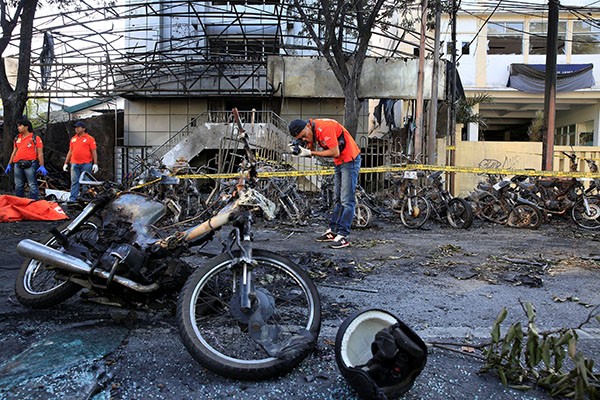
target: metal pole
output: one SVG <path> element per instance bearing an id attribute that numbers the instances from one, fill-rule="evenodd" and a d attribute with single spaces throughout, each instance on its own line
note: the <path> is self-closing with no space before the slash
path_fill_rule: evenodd
<path id="1" fill-rule="evenodd" d="M 434 49 L 432 75 L 433 75 L 432 80 L 431 97 L 428 120 L 427 152 L 428 158 L 427 162 L 431 165 L 435 165 L 437 161 L 436 145 L 437 121 L 438 106 L 439 62 L 440 33 L 441 15 L 439 4 L 436 3 L 436 7 Z"/>
<path id="2" fill-rule="evenodd" d="M 555 119 L 556 101 L 557 49 L 559 10 L 559 0 L 549 0 L 549 6 L 547 40 L 545 80 L 544 115 L 543 141 L 542 158 L 542 170 L 550 171 L 553 170 L 554 136 L 555 136 Z"/>
<path id="3" fill-rule="evenodd" d="M 417 81 L 417 93 L 415 117 L 416 126 L 414 140 L 415 157 L 422 156 L 423 148 L 423 113 L 424 69 L 425 49 L 427 10 L 428 0 L 422 0 L 421 7 L 421 23 L 420 36 L 419 59 L 419 65 Z"/>
<path id="4" fill-rule="evenodd" d="M 453 166 L 455 165 L 456 133 L 456 73 L 457 75 L 456 66 L 456 18 L 457 10 L 456 1 L 452 0 L 452 27 L 451 34 L 452 50 L 450 76 L 450 108 L 449 106 L 450 117 L 449 148 L 447 154 L 447 165 Z M 449 173 L 449 188 L 452 193 L 454 193 L 455 178 L 454 173 Z"/>

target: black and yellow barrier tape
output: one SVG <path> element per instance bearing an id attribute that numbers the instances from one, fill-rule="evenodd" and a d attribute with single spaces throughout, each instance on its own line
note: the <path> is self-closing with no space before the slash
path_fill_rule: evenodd
<path id="1" fill-rule="evenodd" d="M 360 173 L 374 173 L 397 172 L 411 170 L 434 171 L 440 171 L 456 173 L 462 173 L 504 175 L 519 175 L 535 177 L 557 177 L 580 178 L 600 178 L 600 173 L 582 172 L 548 171 L 509 169 L 498 169 L 471 167 L 431 165 L 417 164 L 410 164 L 408 165 L 394 165 L 375 167 L 365 167 L 361 168 Z M 258 171 L 258 178 L 297 177 L 331 175 L 335 172 L 333 168 L 323 168 L 319 169 L 298 170 L 282 171 Z M 216 173 L 212 174 L 195 174 L 175 175 L 175 177 L 182 179 L 234 179 L 239 177 L 240 173 Z M 155 180 L 150 182 L 136 186 L 138 188 L 155 183 L 159 180 Z"/>

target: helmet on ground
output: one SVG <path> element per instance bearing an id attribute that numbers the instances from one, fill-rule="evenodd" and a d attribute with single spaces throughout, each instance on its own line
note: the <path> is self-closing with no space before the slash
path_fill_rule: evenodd
<path id="1" fill-rule="evenodd" d="M 338 330 L 335 343 L 335 354 L 336 362 L 342 374 L 352 388 L 364 399 L 375 399 L 380 400 L 398 398 L 410 389 L 426 364 L 427 348 L 422 339 L 411 329 L 391 313 L 377 309 L 368 310 L 355 312 L 344 321 Z"/>

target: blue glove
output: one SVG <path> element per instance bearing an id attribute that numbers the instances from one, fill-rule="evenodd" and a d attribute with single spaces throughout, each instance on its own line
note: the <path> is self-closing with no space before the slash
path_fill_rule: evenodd
<path id="1" fill-rule="evenodd" d="M 12 169 L 12 164 L 9 163 L 6 168 L 5 170 L 5 174 L 8 174 Z"/>
<path id="2" fill-rule="evenodd" d="M 47 171 L 44 166 L 40 166 L 36 171 L 37 173 L 41 173 L 44 177 L 45 176 L 47 175 Z"/>

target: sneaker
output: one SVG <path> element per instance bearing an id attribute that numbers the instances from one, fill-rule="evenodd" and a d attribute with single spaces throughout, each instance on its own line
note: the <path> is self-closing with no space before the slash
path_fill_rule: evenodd
<path id="1" fill-rule="evenodd" d="M 318 242 L 329 242 L 333 241 L 336 237 L 336 236 L 331 230 L 327 230 L 324 234 L 320 236 L 315 239 Z"/>
<path id="2" fill-rule="evenodd" d="M 347 247 L 350 245 L 349 241 L 344 236 L 338 235 L 337 235 L 329 246 L 331 248 L 335 249 Z"/>

